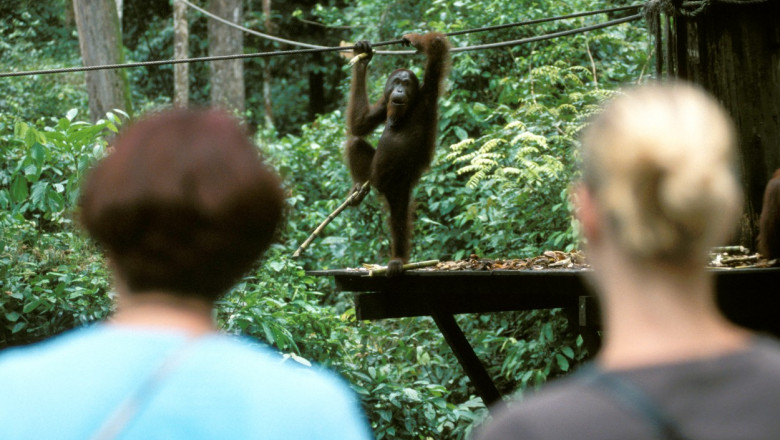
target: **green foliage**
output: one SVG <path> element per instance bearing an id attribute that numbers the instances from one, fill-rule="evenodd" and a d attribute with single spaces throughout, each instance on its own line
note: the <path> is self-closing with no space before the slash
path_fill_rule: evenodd
<path id="1" fill-rule="evenodd" d="M 118 116 L 109 112 L 106 117 L 95 124 L 74 121 L 78 110 L 72 109 L 65 116 L 56 121 L 56 125 L 44 127 L 42 130 L 18 120 L 13 127 L 13 134 L 5 138 L 3 148 L 4 162 L 0 172 L 0 208 L 8 210 L 13 214 L 21 214 L 26 218 L 38 221 L 44 228 L 52 223 L 59 224 L 70 222 L 65 209 L 74 206 L 79 193 L 80 180 L 96 157 L 102 156 L 105 144 L 95 141 L 105 129 L 116 133 L 121 122 Z"/>
<path id="2" fill-rule="evenodd" d="M 456 360 L 439 336 L 438 331 L 430 319 L 407 319 L 397 323 L 385 324 L 355 321 L 355 309 L 344 301 L 329 305 L 323 304 L 323 294 L 317 287 L 319 280 L 307 275 L 299 263 L 289 258 L 289 250 L 277 245 L 272 248 L 266 262 L 242 280 L 218 305 L 220 323 L 227 331 L 254 336 L 276 347 L 290 359 L 306 364 L 313 361 L 340 372 L 360 396 L 377 438 L 439 438 L 443 435 L 461 437 L 484 411 L 481 401 L 467 395 L 454 400 L 445 384 L 465 386 L 462 375 L 450 367 Z M 401 364 L 397 363 L 398 358 L 414 360 Z"/>
<path id="3" fill-rule="evenodd" d="M 346 198 L 351 186 L 351 180 L 343 162 L 342 151 L 344 140 L 344 116 L 338 111 L 318 118 L 313 124 L 302 127 L 301 136 L 289 135 L 277 140 L 272 132 L 262 132 L 259 142 L 262 150 L 283 177 L 289 193 L 287 222 L 284 234 L 286 245 L 292 254 L 299 243 L 303 242 L 315 227 Z M 335 219 L 317 241 L 302 255 L 301 262 L 305 267 L 337 268 L 364 262 L 378 262 L 377 250 L 387 248 L 388 242 L 382 210 L 375 195 L 371 195 L 356 209 L 348 209 Z"/>
<path id="4" fill-rule="evenodd" d="M 4 13 L 0 14 L 0 71 L 21 71 L 51 68 L 70 67 L 81 63 L 79 55 L 78 40 L 74 27 L 65 27 L 63 2 L 28 2 L 14 1 Z M 0 96 L 0 112 L 14 115 L 23 120 L 35 120 L 42 116 L 62 115 L 72 107 L 87 108 L 87 98 L 83 73 L 69 73 L 56 75 L 40 75 L 33 77 L 13 77 L 0 79 L 3 92 Z"/>
<path id="5" fill-rule="evenodd" d="M 281 133 L 300 134 L 301 125 L 316 119 L 317 115 L 331 112 L 341 107 L 342 90 L 341 85 L 345 76 L 344 62 L 338 53 L 328 53 L 252 59 L 245 62 L 245 82 L 247 90 L 247 118 L 255 125 L 264 126 L 264 100 L 263 96 L 264 72 L 267 65 L 271 76 L 271 104 L 275 128 Z M 321 2 L 303 1 L 272 2 L 271 30 L 266 27 L 266 18 L 259 3 L 254 7 L 245 8 L 245 26 L 254 30 L 290 40 L 317 45 L 338 46 L 340 41 L 349 39 L 349 32 L 342 27 L 318 24 L 317 12 L 328 8 L 338 10 L 348 3 L 342 0 L 327 0 Z M 251 35 L 245 35 L 245 52 L 263 52 L 300 48 L 274 42 Z"/>
<path id="6" fill-rule="evenodd" d="M 510 122 L 490 127 L 479 139 L 467 138 L 450 146 L 450 153 L 443 159 L 459 166 L 457 174 L 469 176 L 466 186 L 479 190 L 483 195 L 460 215 L 463 220 L 479 223 L 481 230 L 491 231 L 490 237 L 501 237 L 490 249 L 501 250 L 502 245 L 528 256 L 537 255 L 548 249 L 573 250 L 578 242 L 571 219 L 567 189 L 576 173 L 576 136 L 586 119 L 611 92 L 589 86 L 586 81 L 592 76 L 588 70 L 579 66 L 568 66 L 558 63 L 533 69 L 526 79 L 525 96 L 513 98 L 525 104 L 515 108 L 500 105 L 488 116 L 488 120 Z M 514 218 L 519 224 L 512 230 L 504 230 L 508 225 L 500 220 L 507 217 Z M 486 205 L 484 199 L 493 202 Z"/>
<path id="7" fill-rule="evenodd" d="M 521 392 L 536 388 L 549 380 L 570 372 L 574 365 L 580 363 L 587 355 L 580 337 L 570 332 L 566 325 L 567 321 L 560 309 L 549 311 L 539 310 L 535 311 L 507 313 L 505 317 L 500 315 L 485 322 L 494 325 L 499 324 L 494 328 L 484 328 L 480 334 L 485 338 L 485 349 L 495 344 L 501 347 L 497 354 L 502 360 L 499 368 L 492 374 L 501 379 L 499 383 L 507 387 L 506 392 L 514 390 Z"/>
<path id="8" fill-rule="evenodd" d="M 111 306 L 108 294 L 108 277 L 101 258 L 92 244 L 74 230 L 70 216 L 78 197 L 78 186 L 83 175 L 93 161 L 104 154 L 104 143 L 100 136 L 106 132 L 116 132 L 120 119 L 112 114 L 95 124 L 77 121 L 77 110 L 70 110 L 66 116 L 50 123 L 29 124 L 21 121 L 11 124 L 9 119 L 0 113 L 0 142 L 3 160 L 0 164 L 0 222 L 2 228 L 0 261 L 0 347 L 31 342 L 107 316 Z"/>
<path id="9" fill-rule="evenodd" d="M 72 232 L 42 233 L 36 229 L 35 223 L 5 212 L 0 212 L 0 225 L 3 229 L 0 258 L 0 347 L 34 342 L 74 327 L 105 318 L 111 309 L 111 301 L 107 293 L 108 285 L 108 275 L 102 260 L 98 257 L 97 250 L 82 237 Z"/>
<path id="10" fill-rule="evenodd" d="M 462 438 L 470 431 L 471 425 L 485 415 L 484 406 L 479 398 L 464 396 L 453 397 L 452 391 L 463 386 L 461 374 L 449 367 L 455 360 L 447 348 L 439 344 L 429 344 L 422 341 L 435 341 L 440 338 L 434 324 L 429 320 L 406 319 L 400 322 L 398 326 L 382 326 L 369 324 L 372 333 L 362 332 L 365 354 L 357 362 L 344 365 L 352 372 L 350 379 L 362 401 L 371 420 L 372 428 L 377 438 Z M 402 364 L 396 362 L 399 356 L 409 361 Z"/>
<path id="11" fill-rule="evenodd" d="M 318 305 L 323 294 L 316 289 L 316 280 L 311 276 L 306 275 L 302 267 L 290 258 L 288 253 L 280 246 L 274 246 L 268 253 L 265 263 L 249 274 L 218 303 L 218 316 L 222 328 L 232 333 L 252 335 L 274 346 L 282 352 L 317 360 L 317 362 L 327 364 L 342 355 L 343 336 L 339 332 L 353 332 L 350 328 L 341 326 L 341 318 L 335 309 Z"/>
<path id="12" fill-rule="evenodd" d="M 135 26 L 127 26 L 123 28 L 123 40 L 127 54 L 125 58 L 130 62 L 147 61 L 173 58 L 173 30 L 169 23 L 172 12 L 167 2 L 155 2 L 157 6 L 148 4 L 148 9 L 143 9 L 150 20 Z M 171 104 L 173 92 L 173 65 L 164 65 L 134 68 L 126 70 L 131 87 L 133 102 L 141 102 L 145 108 L 151 109 Z M 202 90 L 206 84 L 204 80 L 191 73 L 190 78 L 194 83 L 190 89 L 195 91 Z M 149 12 L 156 10 L 162 13 L 167 12 L 165 21 L 148 16 Z M 195 92 L 192 97 L 194 103 L 208 103 L 202 94 Z M 138 2 L 130 2 L 131 10 L 125 13 L 140 13 Z M 194 74 L 201 72 L 201 66 L 189 65 Z M 168 6 L 167 11 L 163 8 L 160 6 Z M 198 35 L 193 38 L 198 42 Z"/>
<path id="13" fill-rule="evenodd" d="M 304 269 L 331 269 L 386 262 L 389 245 L 385 211 L 374 193 L 336 218 L 297 261 L 288 257 L 316 226 L 345 199 L 351 184 L 342 156 L 345 132 L 344 119 L 349 70 L 334 55 L 280 57 L 245 61 L 248 125 L 263 127 L 262 74 L 266 62 L 272 68 L 275 128 L 260 129 L 257 138 L 264 154 L 284 177 L 288 198 L 287 225 L 264 260 L 218 303 L 218 322 L 226 331 L 250 335 L 278 348 L 291 362 L 316 363 L 335 369 L 351 383 L 361 399 L 377 439 L 462 439 L 487 412 L 432 320 L 425 317 L 358 323 L 350 294 L 336 292 L 330 280 L 307 276 Z M 571 219 L 567 189 L 576 175 L 576 135 L 591 113 L 622 84 L 642 81 L 652 60 L 643 27 L 634 23 L 574 36 L 509 48 L 455 54 L 447 92 L 440 105 L 439 144 L 434 163 L 415 189 L 416 203 L 412 259 L 461 259 L 473 253 L 494 258 L 528 257 L 550 249 L 570 250 L 578 241 Z M 96 247 L 76 231 L 72 218 L 80 180 L 89 165 L 104 153 L 105 140 L 122 121 L 113 114 L 95 124 L 79 123 L 74 107 L 87 112 L 83 73 L 2 79 L 5 93 L 0 99 L 0 245 L 0 347 L 27 343 L 106 316 L 111 308 L 107 271 Z M 395 39 L 407 32 L 455 31 L 613 6 L 627 2 L 473 0 L 400 2 L 327 0 L 274 2 L 275 35 L 330 46 L 342 41 Z M 459 324 L 503 393 L 522 392 L 570 371 L 586 354 L 578 337 L 568 331 L 562 310 L 457 316 Z M 64 3 L 25 2 L 26 8 L 0 6 L 0 65 L 3 71 L 79 65 L 75 29 L 64 21 Z M 126 3 L 123 24 L 127 60 L 138 61 L 171 57 L 170 4 L 148 0 Z M 592 24 L 621 15 L 613 14 L 451 37 L 456 47 L 517 39 Z M 167 103 L 172 92 L 171 67 L 129 70 L 135 108 L 154 108 Z M 372 62 L 368 86 L 376 98 L 389 71 L 402 66 L 421 72 L 422 57 L 376 56 Z M 191 65 L 191 101 L 208 103 L 208 64 Z M 193 12 L 191 26 L 190 56 L 207 56 L 206 19 Z M 256 1 L 248 3 L 244 24 L 263 33 L 265 20 Z M 321 81 L 326 105 L 315 118 L 309 87 Z M 281 45 L 246 36 L 245 52 L 282 49 Z"/>

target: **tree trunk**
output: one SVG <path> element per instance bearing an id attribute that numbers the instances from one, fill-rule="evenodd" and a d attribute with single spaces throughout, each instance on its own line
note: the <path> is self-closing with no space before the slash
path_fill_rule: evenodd
<path id="1" fill-rule="evenodd" d="M 75 17 L 73 1 L 65 0 L 65 26 L 69 28 L 75 26 Z"/>
<path id="2" fill-rule="evenodd" d="M 323 62 L 321 54 L 317 53 L 312 55 L 308 76 L 309 92 L 309 120 L 313 121 L 317 115 L 325 112 L 324 80 L 324 76 L 321 67 Z"/>
<path id="3" fill-rule="evenodd" d="M 741 171 L 745 203 L 738 239 L 741 245 L 755 250 L 758 217 L 762 206 L 762 197 L 765 186 L 773 171 L 780 166 L 780 35 L 780 1 L 768 1 L 755 4 L 730 4 L 713 2 L 703 13 L 695 17 L 677 16 L 674 58 L 677 75 L 700 85 L 718 98 L 732 116 L 737 128 L 739 164 Z"/>
<path id="4" fill-rule="evenodd" d="M 265 119 L 265 123 L 267 128 L 273 127 L 272 95 L 271 93 L 272 77 L 270 62 L 270 58 L 265 58 L 263 61 L 263 92 Z M 273 34 L 271 15 L 271 0 L 263 0 L 262 5 L 264 17 L 264 22 L 265 32 L 271 35 Z"/>
<path id="5" fill-rule="evenodd" d="M 175 0 L 173 5 L 174 19 L 174 59 L 185 59 L 189 56 L 188 47 L 189 30 L 187 16 L 187 6 L 179 0 Z M 188 107 L 189 89 L 189 63 L 174 64 L 174 106 L 182 108 Z"/>
<path id="6" fill-rule="evenodd" d="M 113 0 L 74 0 L 74 9 L 79 38 L 80 48 L 84 66 L 88 66 L 123 63 L 122 45 L 117 10 L 117 3 Z M 101 118 L 109 111 L 113 109 L 120 109 L 130 114 L 132 110 L 128 83 L 125 69 L 111 69 L 91 71 L 86 72 L 86 80 L 89 99 L 90 114 L 93 122 Z"/>
<path id="7" fill-rule="evenodd" d="M 123 10 L 123 0 L 115 0 L 117 11 L 117 12 L 120 34 L 121 35 L 122 28 Z"/>
<path id="8" fill-rule="evenodd" d="M 210 61 L 211 83 L 211 104 L 243 113 L 245 109 L 245 93 L 242 60 Z M 209 20 L 208 24 L 209 34 L 209 56 L 239 54 L 243 52 L 243 33 L 239 30 L 214 20 Z M 210 12 L 236 24 L 242 24 L 242 0 L 210 0 Z"/>

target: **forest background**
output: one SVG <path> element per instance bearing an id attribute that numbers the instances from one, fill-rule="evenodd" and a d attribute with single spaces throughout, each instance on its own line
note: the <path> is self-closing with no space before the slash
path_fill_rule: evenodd
<path id="1" fill-rule="evenodd" d="M 220 326 L 227 331 L 249 335 L 278 348 L 287 362 L 317 363 L 338 371 L 359 394 L 377 439 L 463 439 L 487 412 L 431 318 L 411 318 L 374 322 L 357 321 L 350 294 L 336 292 L 330 280 L 305 275 L 305 270 L 356 267 L 363 263 L 385 263 L 389 247 L 386 214 L 374 193 L 357 208 L 342 213 L 298 260 L 289 255 L 346 196 L 351 183 L 341 153 L 345 137 L 344 113 L 349 87 L 349 67 L 338 53 L 244 60 L 245 110 L 240 115 L 254 132 L 260 150 L 284 177 L 288 198 L 287 223 L 265 259 L 217 305 Z M 527 258 L 551 250 L 574 251 L 579 243 L 568 200 L 568 186 L 576 177 L 577 133 L 599 104 L 623 85 L 644 82 L 653 75 L 653 46 L 642 20 L 591 32 L 524 45 L 454 54 L 446 94 L 440 101 L 439 143 L 433 165 L 417 186 L 412 259 L 460 260 L 473 254 L 489 258 Z M 102 318 L 112 311 L 110 279 L 98 248 L 80 232 L 73 218 L 80 180 L 91 165 L 106 153 L 107 143 L 129 118 L 122 112 L 111 112 L 91 123 L 83 72 L 0 79 L 0 348 L 29 343 Z M 260 0 L 244 0 L 243 26 L 297 41 L 336 47 L 340 41 L 391 41 L 408 32 L 455 31 L 632 4 L 621 0 L 543 0 L 295 1 L 273 2 L 269 30 Z M 568 371 L 585 355 L 581 340 L 566 332 L 566 320 L 559 310 L 457 316 L 457 320 L 503 393 L 521 393 Z M 0 72 L 81 66 L 77 31 L 68 1 L 5 0 L 0 7 Z M 133 0 L 123 4 L 121 23 L 124 60 L 130 62 L 173 58 L 172 4 L 155 0 Z M 173 66 L 126 69 L 135 116 L 172 104 Z M 629 11 L 451 37 L 454 47 L 514 40 L 594 24 L 635 13 Z M 376 99 L 388 72 L 402 66 L 421 72 L 424 56 L 375 55 L 369 71 L 369 88 Z M 190 104 L 208 106 L 210 82 L 207 62 L 190 65 Z M 190 57 L 208 55 L 207 17 L 189 10 Z M 292 48 L 245 34 L 244 53 Z M 270 73 L 272 124 L 265 120 L 263 89 L 265 71 Z"/>

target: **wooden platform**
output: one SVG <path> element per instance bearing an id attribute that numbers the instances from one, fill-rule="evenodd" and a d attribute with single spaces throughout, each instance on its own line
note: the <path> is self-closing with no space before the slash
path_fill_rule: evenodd
<path id="1" fill-rule="evenodd" d="M 598 307 L 586 279 L 589 269 L 547 269 L 541 270 L 444 271 L 428 270 L 409 271 L 398 277 L 368 276 L 368 271 L 352 270 L 309 271 L 307 274 L 334 278 L 338 291 L 355 292 L 357 319 L 372 320 L 419 316 L 432 316 L 480 395 L 487 405 L 501 398 L 490 378 L 454 319 L 455 314 L 563 308 L 569 318 L 571 328 L 579 331 L 591 352 L 595 351 L 599 344 L 597 331 L 600 326 Z M 716 280 L 718 303 L 728 317 L 741 325 L 780 336 L 780 308 L 777 304 L 780 297 L 780 268 L 748 268 L 744 269 L 710 269 Z"/>

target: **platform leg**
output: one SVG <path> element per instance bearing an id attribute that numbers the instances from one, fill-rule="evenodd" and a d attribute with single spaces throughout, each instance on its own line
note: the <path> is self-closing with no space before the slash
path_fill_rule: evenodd
<path id="1" fill-rule="evenodd" d="M 579 331 L 583 338 L 584 345 L 588 352 L 588 358 L 594 357 L 601 347 L 601 337 L 599 333 L 601 326 L 600 314 L 598 305 L 593 297 L 589 296 L 580 296 L 578 300 L 579 303 L 578 318 Z"/>
<path id="2" fill-rule="evenodd" d="M 453 315 L 442 313 L 432 315 L 434 320 L 443 335 L 470 379 L 486 406 L 489 406 L 496 402 L 500 401 L 501 397 L 495 385 L 455 320 Z"/>

